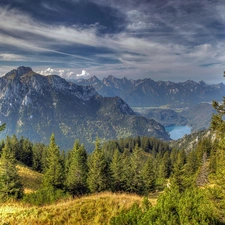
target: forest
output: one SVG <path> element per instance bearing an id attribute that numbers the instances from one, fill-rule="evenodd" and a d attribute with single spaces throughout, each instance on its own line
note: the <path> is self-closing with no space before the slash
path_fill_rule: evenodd
<path id="1" fill-rule="evenodd" d="M 92 153 L 87 153 L 84 145 L 75 139 L 73 150 L 66 151 L 60 150 L 53 133 L 48 146 L 41 143 L 33 143 L 24 137 L 18 138 L 14 135 L 3 140 L 0 144 L 0 194 L 1 204 L 14 201 L 33 206 L 39 206 L 53 204 L 61 199 L 74 198 L 109 191 L 113 193 L 127 193 L 141 195 L 143 199 L 142 204 L 134 203 L 131 207 L 122 209 L 110 219 L 110 224 L 189 224 L 225 224 L 224 212 L 225 208 L 225 142 L 224 135 L 225 123 L 223 119 L 225 112 L 225 99 L 223 104 L 213 102 L 214 108 L 218 111 L 213 116 L 211 124 L 211 135 L 200 140 L 197 146 L 191 150 L 171 148 L 168 142 L 164 142 L 152 137 L 133 137 L 101 143 L 97 137 Z M 17 168 L 18 162 L 44 175 L 40 190 L 25 194 Z M 152 205 L 148 198 L 151 193 L 158 193 L 157 204 Z"/>

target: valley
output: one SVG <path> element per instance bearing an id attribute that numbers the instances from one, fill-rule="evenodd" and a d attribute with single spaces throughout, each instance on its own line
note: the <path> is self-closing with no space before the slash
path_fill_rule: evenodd
<path id="1" fill-rule="evenodd" d="M 202 130 L 207 130 L 210 126 L 212 115 L 216 112 L 213 108 L 211 103 L 199 103 L 191 107 L 179 108 L 174 108 L 169 106 L 151 107 L 132 107 L 133 110 L 138 114 L 143 116 L 147 118 L 152 118 L 164 126 L 169 133 L 172 129 L 176 129 L 180 130 L 181 134 L 174 138 L 177 139 L 182 137 L 182 134 L 190 134 L 190 132 L 194 132 Z"/>

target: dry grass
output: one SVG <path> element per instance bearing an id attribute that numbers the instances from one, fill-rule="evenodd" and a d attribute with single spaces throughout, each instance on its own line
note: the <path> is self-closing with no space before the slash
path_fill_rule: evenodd
<path id="1" fill-rule="evenodd" d="M 30 193 L 38 190 L 39 189 L 42 182 L 43 175 L 39 173 L 34 171 L 28 167 L 21 164 L 18 164 L 17 167 L 20 178 L 21 176 L 21 181 L 24 187 L 24 193 Z"/>
<path id="2" fill-rule="evenodd" d="M 77 225 L 105 225 L 109 224 L 110 219 L 123 209 L 128 208 L 135 203 L 141 204 L 143 198 L 137 195 L 131 194 L 124 194 L 104 192 L 105 193 L 101 193 L 74 199 L 68 199 L 67 201 L 59 202 L 57 204 L 40 207 L 31 207 L 20 204 L 5 204 L 0 205 L 0 224 L 5 224 L 16 225 L 22 224 L 24 225 L 29 224 L 36 225 L 46 224 L 62 225 L 60 224 L 72 225 L 76 224 Z M 154 205 L 157 197 L 157 194 L 154 198 L 149 199 Z"/>
<path id="3" fill-rule="evenodd" d="M 83 196 L 79 198 L 62 200 L 55 204 L 39 207 L 26 205 L 19 202 L 15 202 L 0 204 L 0 225 L 64 225 L 106 225 L 110 223 L 110 219 L 122 210 L 131 207 L 135 203 L 141 204 L 143 200 L 143 197 L 133 194 L 119 193 L 105 192 L 91 195 Z M 26 193 L 30 193 L 39 189 L 42 181 L 42 175 L 23 165 L 19 164 L 17 167 Z M 155 206 L 159 193 L 154 193 L 149 196 L 150 203 Z"/>

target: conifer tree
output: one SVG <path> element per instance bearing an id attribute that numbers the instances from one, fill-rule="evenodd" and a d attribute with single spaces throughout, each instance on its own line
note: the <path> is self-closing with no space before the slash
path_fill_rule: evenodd
<path id="1" fill-rule="evenodd" d="M 142 148 L 141 150 L 138 146 L 138 144 L 136 144 L 132 154 L 130 158 L 131 164 L 130 171 L 129 169 L 130 175 L 129 186 L 129 190 L 130 192 L 137 193 L 141 194 L 143 191 L 143 186 L 144 186 L 143 182 L 142 173 L 141 174 L 143 164 L 142 163 L 141 156 Z"/>
<path id="2" fill-rule="evenodd" d="M 47 166 L 46 170 L 44 174 L 44 183 L 43 183 L 45 187 L 53 187 L 53 189 L 61 188 L 63 187 L 64 179 L 64 173 L 62 164 L 60 156 L 60 151 L 58 146 L 56 145 L 55 140 L 54 134 L 51 135 L 49 147 L 47 153 Z"/>
<path id="3" fill-rule="evenodd" d="M 35 171 L 42 172 L 43 172 L 44 168 L 43 161 L 43 157 L 45 157 L 44 150 L 47 147 L 42 143 L 37 143 L 33 145 L 32 150 L 32 167 Z"/>
<path id="4" fill-rule="evenodd" d="M 17 170 L 16 166 L 16 162 L 15 155 L 9 147 L 8 145 L 8 141 L 7 140 L 4 149 L 3 147 L 2 154 L 0 160 L 0 199 L 4 201 L 4 200 L 8 200 L 9 198 L 13 198 L 17 199 L 22 197 L 23 193 L 23 190 Z"/>
<path id="5" fill-rule="evenodd" d="M 217 149 L 215 155 L 215 159 L 214 159 L 216 167 L 216 175 L 220 185 L 224 190 L 225 188 L 225 122 L 223 118 L 225 114 L 225 97 L 223 97 L 223 103 L 221 104 L 215 101 L 213 103 L 213 107 L 216 109 L 217 113 L 218 114 L 214 114 L 212 118 L 211 125 L 212 128 L 216 134 L 218 142 L 217 145 Z"/>
<path id="6" fill-rule="evenodd" d="M 112 178 L 112 190 L 115 191 L 122 191 L 123 189 L 124 184 L 123 177 L 123 164 L 121 156 L 121 154 L 117 148 L 114 151 L 114 152 L 111 163 L 110 164 L 110 170 Z"/>
<path id="7" fill-rule="evenodd" d="M 87 190 L 87 174 L 88 170 L 87 165 L 87 154 L 85 149 L 83 145 L 80 145 L 79 141 L 76 141 L 74 145 L 73 149 L 70 155 L 71 159 L 70 163 L 68 167 L 68 171 L 66 179 L 66 186 L 69 191 L 73 196 L 76 195 L 84 194 Z"/>
<path id="8" fill-rule="evenodd" d="M 154 158 L 150 157 L 149 158 L 145 164 L 142 170 L 142 176 L 144 184 L 144 190 L 146 193 L 150 192 L 155 191 L 156 181 L 156 175 L 154 167 L 153 159 Z"/>
<path id="9" fill-rule="evenodd" d="M 122 187 L 122 191 L 128 191 L 126 192 L 130 191 L 130 183 L 132 179 L 132 174 L 130 173 L 131 167 L 130 152 L 128 148 L 125 148 L 121 156 L 121 176 L 120 180 L 121 178 Z"/>
<path id="10" fill-rule="evenodd" d="M 109 185 L 108 167 L 107 162 L 105 158 L 104 153 L 100 145 L 100 143 L 98 139 L 97 139 L 95 144 L 95 148 L 94 150 L 90 156 L 88 162 L 88 176 L 87 180 L 88 186 L 91 192 L 99 192 L 103 191 L 107 189 Z"/>
<path id="11" fill-rule="evenodd" d="M 171 182 L 172 188 L 176 189 L 180 192 L 183 192 L 185 189 L 187 184 L 186 183 L 184 166 L 186 161 L 186 158 L 185 151 L 183 150 L 178 153 L 178 157 L 177 160 L 174 165 L 173 172 L 171 179 Z"/>

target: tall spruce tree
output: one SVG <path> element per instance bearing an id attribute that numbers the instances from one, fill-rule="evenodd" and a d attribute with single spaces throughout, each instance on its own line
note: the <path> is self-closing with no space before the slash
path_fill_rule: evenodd
<path id="1" fill-rule="evenodd" d="M 221 104 L 215 101 L 213 102 L 213 106 L 216 110 L 217 112 L 218 113 L 213 115 L 211 123 L 211 127 L 215 133 L 217 138 L 217 148 L 214 154 L 215 154 L 214 164 L 215 168 L 216 175 L 217 177 L 217 181 L 222 189 L 225 190 L 225 123 L 224 119 L 225 111 L 225 97 L 223 97 L 223 103 Z"/>
<path id="2" fill-rule="evenodd" d="M 129 182 L 129 191 L 135 193 L 139 193 L 140 195 L 143 191 L 144 184 L 143 183 L 142 172 L 141 174 L 143 165 L 141 157 L 142 153 L 143 150 L 137 146 L 139 145 L 137 144 L 136 144 L 133 150 L 133 152 L 131 156 L 130 157 L 131 164 L 130 170 L 129 172 L 131 176 Z"/>
<path id="3" fill-rule="evenodd" d="M 142 176 L 144 184 L 144 192 L 146 193 L 150 192 L 155 191 L 156 183 L 156 174 L 154 166 L 153 158 L 151 157 L 149 157 L 149 158 L 145 164 L 142 170 Z"/>
<path id="4" fill-rule="evenodd" d="M 112 180 L 112 190 L 115 191 L 122 191 L 124 186 L 123 173 L 123 166 L 121 154 L 118 149 L 117 147 L 114 151 L 111 163 L 110 164 L 110 169 Z"/>
<path id="5" fill-rule="evenodd" d="M 23 188 L 21 183 L 20 180 L 16 166 L 16 161 L 14 152 L 9 147 L 9 143 L 7 140 L 6 143 L 3 149 L 2 148 L 2 152 L 0 160 L 0 199 L 3 201 L 7 200 L 11 198 L 17 199 L 22 197 L 23 193 Z"/>
<path id="6" fill-rule="evenodd" d="M 47 163 L 47 167 L 44 174 L 44 181 L 43 183 L 44 187 L 53 187 L 53 189 L 59 189 L 63 187 L 64 181 L 64 173 L 60 155 L 60 151 L 58 146 L 56 145 L 55 140 L 54 134 L 51 135 L 49 147 L 47 151 L 47 160 L 46 158 Z"/>
<path id="7" fill-rule="evenodd" d="M 76 141 L 73 148 L 72 152 L 70 154 L 70 158 L 71 156 L 70 162 L 68 166 L 68 172 L 66 177 L 66 181 L 65 183 L 68 190 L 73 196 L 83 194 L 88 191 L 87 190 L 87 174 L 88 170 L 87 163 L 87 154 L 84 145 L 80 145 L 79 141 Z"/>
<path id="8" fill-rule="evenodd" d="M 100 143 L 98 139 L 97 139 L 95 144 L 95 148 L 91 155 L 90 156 L 88 162 L 88 167 L 89 171 L 88 172 L 88 176 L 87 180 L 88 186 L 91 192 L 100 192 L 106 190 L 109 186 L 109 178 L 108 174 L 109 174 L 108 170 L 108 165 L 104 155 L 104 153 L 100 145 Z"/>

